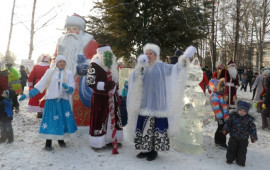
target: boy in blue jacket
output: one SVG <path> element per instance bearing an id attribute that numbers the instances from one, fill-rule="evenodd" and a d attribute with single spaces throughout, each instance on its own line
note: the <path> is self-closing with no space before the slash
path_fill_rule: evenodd
<path id="1" fill-rule="evenodd" d="M 245 166 L 246 157 L 249 135 L 252 143 L 255 143 L 258 139 L 257 135 L 256 126 L 254 122 L 254 118 L 250 115 L 249 116 L 248 112 L 252 105 L 251 104 L 244 101 L 239 100 L 237 103 L 237 112 L 233 112 L 231 113 L 229 118 L 226 122 L 225 124 L 223 133 L 225 135 L 229 133 L 230 135 L 226 156 L 228 164 L 232 164 L 235 159 L 236 163 L 240 166 Z"/>
<path id="2" fill-rule="evenodd" d="M 12 104 L 11 100 L 8 99 L 9 93 L 9 91 L 5 89 L 0 97 L 0 128 L 1 134 L 0 143 L 3 143 L 7 141 L 7 143 L 11 143 L 14 141 L 14 137 L 13 130 L 11 122 L 12 122 L 13 116 Z"/>

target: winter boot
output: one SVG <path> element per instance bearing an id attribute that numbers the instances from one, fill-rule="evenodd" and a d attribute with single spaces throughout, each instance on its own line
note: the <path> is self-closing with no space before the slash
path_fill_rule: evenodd
<path id="1" fill-rule="evenodd" d="M 141 152 L 135 156 L 140 159 L 147 157 L 150 153 L 151 152 L 149 152 Z"/>
<path id="2" fill-rule="evenodd" d="M 158 155 L 157 151 L 152 150 L 148 155 L 147 158 L 148 162 L 149 161 L 155 160 Z"/>
<path id="3" fill-rule="evenodd" d="M 1 137 L 0 140 L 0 144 L 3 143 L 5 143 L 7 139 L 5 137 Z"/>
<path id="4" fill-rule="evenodd" d="M 50 151 L 53 150 L 52 144 L 52 140 L 46 140 L 45 149 L 46 151 Z"/>
<path id="5" fill-rule="evenodd" d="M 8 137 L 8 142 L 6 143 L 11 144 L 14 140 L 14 136 L 12 135 Z"/>
<path id="6" fill-rule="evenodd" d="M 222 143 L 218 145 L 219 148 L 225 150 L 227 150 L 227 144 Z"/>
<path id="7" fill-rule="evenodd" d="M 65 144 L 64 140 L 58 140 L 58 143 L 61 148 L 65 148 L 66 146 L 66 142 Z"/>
<path id="8" fill-rule="evenodd" d="M 2 129 L 1 132 L 0 143 L 5 143 L 7 139 L 6 132 L 6 131 Z"/>
<path id="9" fill-rule="evenodd" d="M 43 114 L 43 112 L 37 112 L 37 114 L 36 118 L 42 118 Z"/>

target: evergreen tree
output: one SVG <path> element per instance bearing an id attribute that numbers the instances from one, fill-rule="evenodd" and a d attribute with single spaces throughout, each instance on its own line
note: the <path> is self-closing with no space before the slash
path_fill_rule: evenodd
<path id="1" fill-rule="evenodd" d="M 128 61 L 130 54 L 137 55 L 142 52 L 142 48 L 145 43 L 154 43 L 160 46 L 161 50 L 161 57 L 164 61 L 167 55 L 171 56 L 177 48 L 183 50 L 188 46 L 192 44 L 196 46 L 196 40 L 205 38 L 207 35 L 206 27 L 207 23 L 207 15 L 203 14 L 202 9 L 191 2 L 183 5 L 182 0 L 169 0 L 165 1 L 161 0 L 157 0 L 153 1 L 149 0 L 104 0 L 101 2 L 97 2 L 94 8 L 100 12 L 100 17 L 93 16 L 89 16 L 88 25 L 88 32 L 94 35 L 99 44 L 107 43 L 111 46 L 117 57 L 123 57 Z"/>

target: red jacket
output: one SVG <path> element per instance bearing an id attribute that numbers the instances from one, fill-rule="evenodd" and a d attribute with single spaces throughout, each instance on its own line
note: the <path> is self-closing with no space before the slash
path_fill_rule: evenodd
<path id="1" fill-rule="evenodd" d="M 207 77 L 205 72 L 203 72 L 203 78 L 200 84 L 199 84 L 205 94 L 205 92 L 206 87 L 209 83 L 209 81 Z"/>

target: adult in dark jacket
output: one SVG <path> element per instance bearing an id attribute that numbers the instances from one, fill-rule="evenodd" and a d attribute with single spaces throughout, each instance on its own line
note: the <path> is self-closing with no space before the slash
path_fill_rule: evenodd
<path id="1" fill-rule="evenodd" d="M 24 88 L 26 85 L 27 79 L 28 81 L 28 76 L 25 70 L 25 66 L 21 65 L 20 67 L 20 71 L 21 77 L 20 77 L 22 89 L 22 93 L 21 94 L 25 93 L 24 92 Z"/>
<path id="2" fill-rule="evenodd" d="M 253 72 L 249 67 L 248 70 L 247 69 L 245 76 L 246 74 L 246 89 L 248 85 L 249 83 L 250 89 L 250 93 L 252 90 L 252 84 Z"/>
<path id="3" fill-rule="evenodd" d="M 206 71 L 205 72 L 208 79 L 209 80 L 211 80 L 213 74 L 212 73 L 212 72 L 208 66 L 205 66 Z"/>

